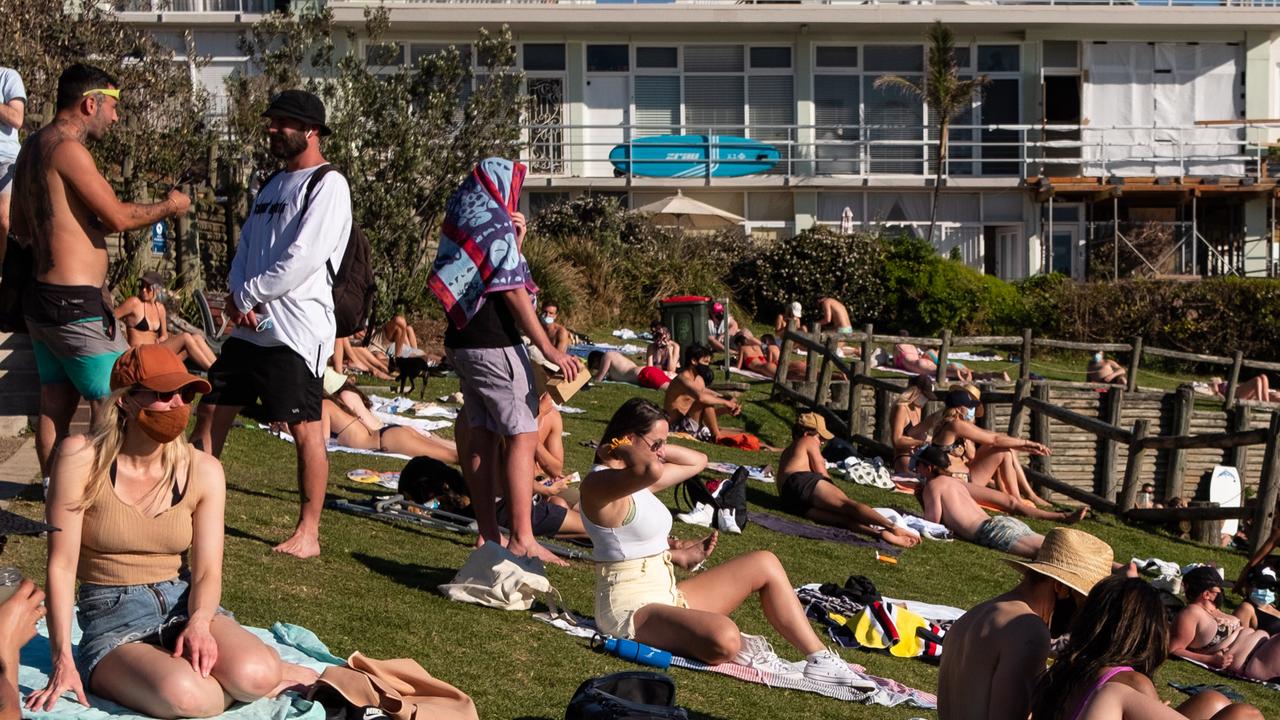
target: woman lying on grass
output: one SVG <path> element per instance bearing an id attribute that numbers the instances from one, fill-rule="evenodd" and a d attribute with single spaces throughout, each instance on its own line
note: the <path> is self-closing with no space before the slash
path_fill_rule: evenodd
<path id="1" fill-rule="evenodd" d="M 71 691 L 78 703 L 89 705 L 84 688 L 139 713 L 158 718 L 207 717 L 221 714 L 234 702 L 274 696 L 289 686 L 314 683 L 316 672 L 280 660 L 276 652 L 241 627 L 219 604 L 222 583 L 225 489 L 223 470 L 218 460 L 191 447 L 184 438 L 193 394 L 210 390 L 208 382 L 187 373 L 181 361 L 166 346 L 151 344 L 128 349 L 117 361 L 111 375 L 111 395 L 98 420 L 93 437 L 74 435 L 61 442 L 54 461 L 47 503 L 48 521 L 62 531 L 49 534 L 48 615 L 53 666 L 48 686 L 29 695 L 28 709 L 50 712 L 64 692 Z M 70 627 L 73 606 L 83 635 L 73 658 Z M 76 579 L 81 585 L 73 604 Z"/>
<path id="2" fill-rule="evenodd" d="M 737 662 L 773 672 L 816 681 L 865 688 L 873 687 L 818 640 L 777 557 L 768 550 L 736 557 L 677 584 L 668 548 L 668 534 L 673 524 L 669 509 L 654 494 L 696 475 L 700 464 L 689 462 L 693 450 L 667 445 L 668 425 L 663 409 L 644 399 L 634 398 L 625 402 L 609 421 L 601 441 L 597 465 L 582 483 L 581 506 L 585 528 L 593 541 L 597 581 L 595 615 L 600 633 L 629 638 L 709 663 Z M 752 595 L 759 595 L 768 622 L 807 658 L 802 671 L 763 652 L 756 642 L 746 642 L 729 615 Z"/>
<path id="3" fill-rule="evenodd" d="M 327 372 L 324 397 L 322 401 L 322 425 L 328 437 L 347 447 L 407 455 L 411 457 L 426 456 L 454 465 L 459 463 L 458 451 L 455 443 L 418 430 L 412 427 L 384 423 L 372 414 L 372 401 L 349 380 L 334 388 L 339 379 L 345 380 L 344 376 L 335 374 L 337 379 L 332 380 Z"/>

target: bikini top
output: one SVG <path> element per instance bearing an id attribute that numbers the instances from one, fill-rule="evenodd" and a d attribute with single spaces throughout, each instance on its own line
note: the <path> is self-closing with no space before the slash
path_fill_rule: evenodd
<path id="1" fill-rule="evenodd" d="M 1117 675 L 1124 672 L 1132 672 L 1134 669 L 1128 666 L 1117 666 L 1107 670 L 1100 675 L 1090 690 L 1081 700 L 1072 716 L 1072 720 L 1078 720 L 1095 694 L 1108 682 Z"/>
<path id="2" fill-rule="evenodd" d="M 144 311 L 141 320 L 134 326 L 134 330 L 142 332 L 147 332 L 151 331 L 150 326 Z"/>
<path id="3" fill-rule="evenodd" d="M 1216 651 L 1227 644 L 1227 640 L 1239 631 L 1241 626 L 1237 618 L 1228 616 L 1219 620 L 1217 626 L 1214 636 L 1211 641 L 1198 648 L 1192 648 L 1188 647 L 1189 650 L 1199 653 L 1210 652 Z"/>

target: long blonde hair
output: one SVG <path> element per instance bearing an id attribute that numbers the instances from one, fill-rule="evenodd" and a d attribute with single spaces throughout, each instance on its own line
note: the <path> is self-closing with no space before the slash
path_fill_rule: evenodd
<path id="1" fill-rule="evenodd" d="M 110 485 L 111 469 L 117 458 L 122 447 L 129 415 L 121 410 L 118 402 L 134 388 L 123 388 L 112 392 L 102 404 L 93 427 L 90 440 L 94 454 L 92 468 L 77 510 L 83 512 L 91 507 L 104 489 Z M 180 469 L 185 469 L 186 481 L 183 492 L 189 492 L 194 466 L 194 451 L 183 433 L 162 447 L 160 462 L 163 470 L 162 477 L 144 496 L 146 503 L 141 509 L 145 513 L 149 510 L 159 510 L 159 504 L 172 495 L 173 489 L 177 487 Z"/>

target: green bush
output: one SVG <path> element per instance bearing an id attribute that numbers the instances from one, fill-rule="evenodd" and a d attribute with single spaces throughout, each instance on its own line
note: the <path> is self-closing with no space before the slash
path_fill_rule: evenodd
<path id="1" fill-rule="evenodd" d="M 821 297 L 830 297 L 840 300 L 847 307 L 852 323 L 859 324 L 878 317 L 885 307 L 885 291 L 882 275 L 885 246 L 879 236 L 871 234 L 842 235 L 822 226 L 803 231 L 791 238 L 756 248 L 743 256 L 735 269 L 733 287 L 736 299 L 762 320 L 771 320 L 792 301 L 798 301 L 810 311 Z"/>

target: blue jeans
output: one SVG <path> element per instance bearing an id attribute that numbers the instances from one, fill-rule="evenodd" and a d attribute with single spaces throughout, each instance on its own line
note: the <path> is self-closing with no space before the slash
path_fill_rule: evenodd
<path id="1" fill-rule="evenodd" d="M 182 577 L 149 585 L 110 586 L 81 583 L 77 599 L 77 621 L 82 631 L 82 636 L 74 657 L 82 679 L 87 684 L 94 668 L 108 654 L 124 643 L 141 642 L 171 649 L 188 621 L 189 584 Z M 230 613 L 219 606 L 216 613 L 231 617 Z"/>

